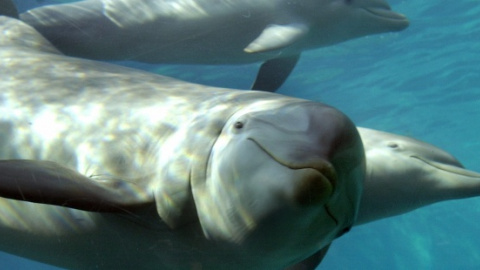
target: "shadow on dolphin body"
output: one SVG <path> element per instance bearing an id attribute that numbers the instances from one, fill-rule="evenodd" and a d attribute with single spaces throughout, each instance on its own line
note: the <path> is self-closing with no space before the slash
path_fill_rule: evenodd
<path id="1" fill-rule="evenodd" d="M 201 267 L 207 269 L 281 269 L 299 263 L 320 261 L 331 241 L 354 226 L 365 172 L 365 159 L 361 139 L 353 123 L 338 110 L 320 103 L 257 91 L 241 91 L 203 86 L 109 64 L 64 56 L 30 26 L 16 19 L 0 16 L 0 159 L 0 210 L 0 250 L 69 269 L 189 269 Z"/>
<path id="2" fill-rule="evenodd" d="M 169 1 L 134 0 L 89 0 L 71 3 L 39 7 L 21 14 L 21 19 L 34 27 L 61 51 L 68 55 L 101 60 L 129 60 L 153 63 L 200 64 L 240 64 L 258 62 L 264 62 L 251 89 L 270 91 L 275 91 L 287 78 L 295 66 L 303 51 L 331 45 L 367 35 L 404 30 L 408 25 L 408 19 L 404 15 L 391 11 L 390 6 L 383 0 L 304 0 L 300 1 L 278 0 L 236 0 L 224 1 L 202 0 L 187 1 L 183 0 Z"/>

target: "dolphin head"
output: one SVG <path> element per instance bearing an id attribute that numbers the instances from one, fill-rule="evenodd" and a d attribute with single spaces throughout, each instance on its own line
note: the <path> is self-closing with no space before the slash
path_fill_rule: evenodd
<path id="1" fill-rule="evenodd" d="M 286 254 L 279 254 L 292 261 L 299 259 L 292 250 L 296 250 L 303 255 L 310 254 L 326 245 L 344 231 L 351 227 L 355 219 L 359 200 L 362 190 L 364 170 L 364 155 L 363 148 L 355 127 L 347 117 L 333 108 L 318 103 L 302 102 L 283 104 L 264 102 L 255 102 L 232 115 L 226 123 L 213 146 L 208 163 L 207 179 L 202 191 L 193 189 L 197 210 L 204 233 L 209 237 L 247 245 L 248 252 L 273 252 L 281 250 Z M 200 191 L 205 196 L 199 197 Z"/>
<path id="2" fill-rule="evenodd" d="M 430 144 L 410 137 L 398 135 L 380 131 L 364 128 L 358 128 L 362 137 L 367 153 L 375 153 L 376 155 L 389 156 L 401 156 L 408 159 L 413 158 L 427 162 L 439 164 L 443 164 L 446 166 L 463 167 L 461 163 L 451 154 L 437 147 Z"/>
<path id="3" fill-rule="evenodd" d="M 407 17 L 402 14 L 392 11 L 388 3 L 383 0 L 311 0 L 308 10 L 313 13 L 309 15 L 310 21 L 314 23 L 310 26 L 311 38 L 310 43 L 316 46 L 322 45 L 325 46 L 363 36 L 387 32 L 398 31 L 405 29 L 409 24 Z"/>
<path id="4" fill-rule="evenodd" d="M 478 188 L 480 181 L 480 174 L 464 169 L 461 163 L 453 156 L 447 152 L 430 144 L 409 137 L 363 128 L 358 128 L 363 141 L 367 159 L 367 175 L 359 215 L 356 225 L 408 212 L 423 206 L 444 200 L 478 196 Z"/>

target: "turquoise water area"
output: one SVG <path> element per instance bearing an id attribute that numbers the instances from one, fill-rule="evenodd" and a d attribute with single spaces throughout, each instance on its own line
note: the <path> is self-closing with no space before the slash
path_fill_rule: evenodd
<path id="1" fill-rule="evenodd" d="M 436 1 L 411 1 L 389 0 L 393 8 L 409 16 L 412 25 L 403 32 L 366 37 L 331 47 L 305 53 L 296 69 L 279 92 L 288 95 L 325 102 L 338 108 L 354 120 L 357 125 L 415 137 L 445 149 L 454 155 L 469 169 L 480 172 L 480 35 L 480 0 Z M 318 269 L 387 269 L 391 270 L 412 269 L 477 269 L 480 265 L 480 199 L 473 199 L 446 202 L 423 208 L 404 215 L 356 227 L 348 234 L 334 242 L 327 256 Z M 190 66 L 165 66 L 137 65 L 135 66 L 190 81 L 233 88 L 248 88 L 255 75 L 257 65 L 220 67 Z M 13 269 L 57 269 L 7 255 L 1 255 L 2 267 Z M 48 1 L 19 0 L 22 9 L 54 2 Z"/>

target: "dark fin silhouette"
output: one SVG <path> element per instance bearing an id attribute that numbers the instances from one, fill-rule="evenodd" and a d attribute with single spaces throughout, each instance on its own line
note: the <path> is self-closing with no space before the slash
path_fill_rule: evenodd
<path id="1" fill-rule="evenodd" d="M 0 0 L 0 15 L 2 16 L 6 16 L 19 19 L 19 16 L 18 11 L 13 1 L 9 0 Z"/>
<path id="2" fill-rule="evenodd" d="M 300 53 L 299 55 L 289 56 L 291 57 L 278 58 L 272 59 L 267 61 L 262 64 L 255 80 L 251 88 L 253 90 L 258 90 L 262 91 L 275 92 L 283 84 L 290 74 L 294 68 L 300 57 Z"/>

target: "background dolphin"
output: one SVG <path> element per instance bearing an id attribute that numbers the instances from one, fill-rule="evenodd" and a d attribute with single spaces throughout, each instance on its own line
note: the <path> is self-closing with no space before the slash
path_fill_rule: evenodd
<path id="1" fill-rule="evenodd" d="M 252 268 L 279 269 L 308 259 L 320 260 L 331 241 L 348 230 L 354 223 L 362 190 L 365 163 L 362 144 L 356 128 L 346 116 L 333 108 L 319 103 L 262 92 L 239 91 L 202 86 L 108 64 L 63 56 L 32 28 L 15 19 L 0 16 L 0 104 L 0 196 L 20 200 L 0 199 L 0 250 L 71 269 L 105 268 L 168 269 L 188 269 L 199 267 L 210 269 L 245 269 Z"/>
<path id="2" fill-rule="evenodd" d="M 237 64 L 257 62 L 263 62 L 252 89 L 274 91 L 281 86 L 296 64 L 302 51 L 323 47 L 366 35 L 401 30 L 408 26 L 408 21 L 405 16 L 391 11 L 389 6 L 384 0 L 357 0 L 353 1 L 337 0 L 310 0 L 298 1 L 276 0 L 231 0 L 227 1 L 197 0 L 156 1 L 144 0 L 88 0 L 67 4 L 46 6 L 30 10 L 21 15 L 22 20 L 33 26 L 57 47 L 61 51 L 69 55 L 102 60 L 131 60 L 154 63 L 223 64 Z"/>
<path id="3" fill-rule="evenodd" d="M 464 169 L 460 162 L 450 154 L 432 145 L 412 138 L 365 128 L 358 128 L 364 145 L 367 161 L 367 174 L 359 214 L 356 225 L 365 223 L 380 219 L 405 213 L 430 204 L 446 200 L 465 198 L 480 196 L 480 174 L 475 172 Z"/>

